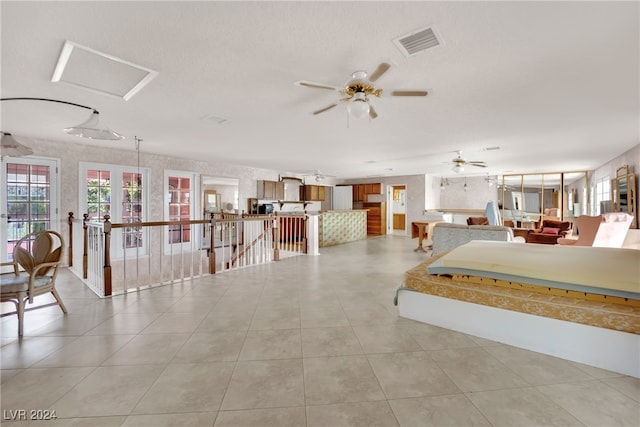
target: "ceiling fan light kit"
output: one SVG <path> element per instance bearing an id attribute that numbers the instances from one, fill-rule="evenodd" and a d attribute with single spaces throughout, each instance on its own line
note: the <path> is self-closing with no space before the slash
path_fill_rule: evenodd
<path id="1" fill-rule="evenodd" d="M 348 104 L 346 110 L 349 115 L 357 118 L 368 117 L 374 120 L 378 115 L 370 102 L 369 96 L 381 97 L 383 89 L 375 87 L 373 83 L 376 81 L 390 69 L 392 65 L 382 62 L 370 76 L 366 71 L 356 71 L 352 73 L 351 78 L 344 86 L 340 87 L 304 81 L 295 82 L 297 85 L 312 88 L 336 91 L 348 97 L 339 100 Z M 422 97 L 427 96 L 428 92 L 424 90 L 390 90 L 390 96 L 411 97 Z M 328 111 L 338 105 L 338 103 L 334 103 L 312 113 L 315 115 Z"/>
<path id="2" fill-rule="evenodd" d="M 64 133 L 89 139 L 104 140 L 119 140 L 124 139 L 124 136 L 104 126 L 99 124 L 99 112 L 94 108 L 70 102 L 46 98 L 39 98 L 21 97 L 19 98 L 1 98 L 0 101 L 40 101 L 64 104 L 91 110 L 92 112 L 89 118 L 84 122 L 76 126 L 64 128 Z"/>
<path id="3" fill-rule="evenodd" d="M 357 118 L 361 118 L 369 115 L 370 111 L 370 107 L 364 93 L 360 92 L 354 94 L 353 99 L 349 104 L 347 108 L 348 113 L 353 116 Z"/>
<path id="4" fill-rule="evenodd" d="M 464 171 L 466 165 L 470 165 L 478 167 L 488 167 L 484 161 L 468 161 L 464 160 L 461 156 L 462 152 L 457 150 L 457 157 L 452 160 L 452 162 L 454 165 L 452 169 L 455 173 L 460 173 Z"/>

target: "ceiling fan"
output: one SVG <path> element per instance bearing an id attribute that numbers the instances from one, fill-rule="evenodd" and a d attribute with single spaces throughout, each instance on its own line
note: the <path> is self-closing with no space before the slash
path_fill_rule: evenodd
<path id="1" fill-rule="evenodd" d="M 347 96 L 338 101 L 325 107 L 315 111 L 312 113 L 315 115 L 325 112 L 337 106 L 340 102 L 344 102 L 348 103 L 347 110 L 349 114 L 358 117 L 368 116 L 374 120 L 378 115 L 370 102 L 370 97 L 374 96 L 379 98 L 382 94 L 383 90 L 374 86 L 374 84 L 391 66 L 387 63 L 381 63 L 370 76 L 365 70 L 352 72 L 351 78 L 343 87 L 333 86 L 305 81 L 299 81 L 294 84 L 307 87 L 335 91 Z M 429 93 L 425 90 L 391 90 L 389 96 L 400 96 L 423 97 Z"/>
<path id="2" fill-rule="evenodd" d="M 324 181 L 325 178 L 330 177 L 336 177 L 333 175 L 329 175 L 322 173 L 318 170 L 316 170 L 309 173 L 303 175 L 303 176 L 308 177 L 312 177 L 314 178 L 316 182 L 320 182 Z"/>
<path id="3" fill-rule="evenodd" d="M 454 164 L 453 171 L 457 173 L 463 172 L 466 165 L 470 165 L 478 167 L 488 167 L 484 161 L 468 161 L 464 160 L 461 156 L 462 152 L 457 150 L 457 157 L 451 160 Z"/>

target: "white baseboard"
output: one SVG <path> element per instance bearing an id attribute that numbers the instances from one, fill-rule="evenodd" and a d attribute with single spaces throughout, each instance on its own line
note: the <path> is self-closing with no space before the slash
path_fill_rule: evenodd
<path id="1" fill-rule="evenodd" d="M 399 290 L 398 295 L 399 316 L 533 351 L 640 378 L 640 335 L 570 322 L 455 300 L 407 290 Z"/>

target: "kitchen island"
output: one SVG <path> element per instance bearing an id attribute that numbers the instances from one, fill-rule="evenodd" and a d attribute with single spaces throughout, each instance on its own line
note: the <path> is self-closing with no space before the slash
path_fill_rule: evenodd
<path id="1" fill-rule="evenodd" d="M 319 214 L 319 247 L 330 246 L 365 239 L 367 238 L 367 209 L 359 209 L 357 210 L 348 210 L 324 211 Z"/>

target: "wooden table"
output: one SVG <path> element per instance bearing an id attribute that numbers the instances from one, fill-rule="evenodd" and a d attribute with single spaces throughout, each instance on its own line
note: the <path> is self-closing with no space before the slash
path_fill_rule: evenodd
<path id="1" fill-rule="evenodd" d="M 423 243 L 424 239 L 428 237 L 427 227 L 429 226 L 429 222 L 423 221 L 416 221 L 411 223 L 411 234 L 412 238 L 419 238 L 418 247 L 413 252 L 427 252 L 423 247 Z"/>
<path id="2" fill-rule="evenodd" d="M 529 228 L 512 228 L 514 236 L 515 237 L 522 237 L 526 239 L 526 238 L 528 234 L 531 229 Z"/>

